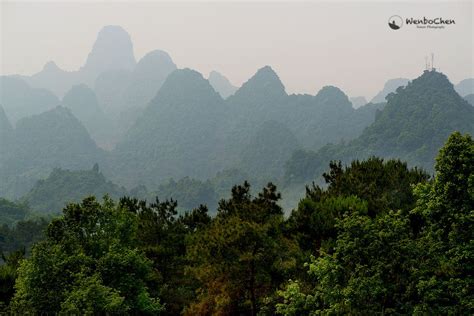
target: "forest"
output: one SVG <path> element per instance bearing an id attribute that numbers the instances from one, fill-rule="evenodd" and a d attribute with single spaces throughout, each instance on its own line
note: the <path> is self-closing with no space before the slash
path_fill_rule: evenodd
<path id="1" fill-rule="evenodd" d="M 88 313 L 172 315 L 288 315 L 365 314 L 470 314 L 474 311 L 473 272 L 474 141 L 469 134 L 452 133 L 436 157 L 435 172 L 432 176 L 399 160 L 372 157 L 342 165 L 340 161 L 332 161 L 323 176 L 327 184 L 307 186 L 305 196 L 287 217 L 279 204 L 281 193 L 272 182 L 257 191 L 246 181 L 233 187 L 229 198 L 219 200 L 216 214 L 211 217 L 206 204 L 178 214 L 178 201 L 156 199 L 152 202 L 126 196 L 118 198 L 90 196 L 77 203 L 66 204 L 61 215 L 50 219 L 21 219 L 13 228 L 7 225 L 13 214 L 28 213 L 27 206 L 1 200 L 2 222 L 0 245 L 2 249 L 0 303 L 4 311 L 20 314 L 64 313 L 69 314 Z"/>

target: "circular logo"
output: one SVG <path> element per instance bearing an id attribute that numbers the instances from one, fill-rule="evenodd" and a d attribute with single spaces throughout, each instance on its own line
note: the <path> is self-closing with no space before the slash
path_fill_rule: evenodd
<path id="1" fill-rule="evenodd" d="M 397 30 L 401 28 L 403 24 L 403 20 L 400 16 L 396 15 L 389 17 L 388 23 L 389 27 L 394 30 Z"/>

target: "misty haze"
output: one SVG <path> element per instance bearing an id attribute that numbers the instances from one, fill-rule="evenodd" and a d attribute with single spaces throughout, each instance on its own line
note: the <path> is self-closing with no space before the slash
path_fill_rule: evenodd
<path id="1" fill-rule="evenodd" d="M 345 2 L 271 3 L 181 3 L 151 2 L 135 3 L 1 3 L 0 159 L 0 312 L 36 315 L 46 313 L 78 314 L 223 315 L 431 314 L 474 314 L 474 260 L 472 214 L 474 207 L 474 142 L 473 3 L 454 1 L 450 4 Z M 394 14 L 399 20 L 434 18 L 455 21 L 441 28 L 420 28 L 410 23 L 390 26 Z"/>

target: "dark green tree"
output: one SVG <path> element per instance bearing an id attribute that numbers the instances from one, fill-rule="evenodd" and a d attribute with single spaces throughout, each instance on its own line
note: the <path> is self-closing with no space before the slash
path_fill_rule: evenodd
<path id="1" fill-rule="evenodd" d="M 24 203 L 17 203 L 10 201 L 6 199 L 0 198 L 0 225 L 6 224 L 7 225 L 11 225 L 18 221 L 25 219 L 30 212 L 29 206 Z"/>
<path id="2" fill-rule="evenodd" d="M 335 237 L 336 232 L 334 226 L 336 219 L 341 219 L 345 213 L 358 210 L 372 217 L 390 210 L 402 210 L 405 214 L 414 207 L 416 199 L 413 193 L 413 186 L 421 182 L 427 181 L 429 177 L 425 172 L 416 168 L 408 168 L 406 163 L 396 160 L 384 160 L 376 157 L 372 157 L 366 160 L 354 161 L 343 169 L 341 162 L 331 162 L 329 171 L 323 174 L 327 187 L 323 188 L 314 184 L 306 189 L 306 197 L 300 201 L 297 209 L 293 211 L 288 221 L 289 232 L 296 237 L 303 250 L 316 251 L 323 241 Z M 420 225 L 420 220 L 418 216 L 413 215 L 411 223 L 414 227 Z"/>
<path id="3" fill-rule="evenodd" d="M 125 197 L 120 200 L 121 206 L 135 214 L 138 220 L 137 240 L 139 247 L 152 263 L 153 273 L 151 291 L 165 304 L 166 310 L 162 312 L 167 315 L 175 315 L 180 314 L 186 304 L 194 297 L 195 286 L 195 280 L 185 275 L 185 269 L 188 263 L 186 256 L 186 242 L 187 236 L 207 226 L 211 220 L 207 208 L 203 206 L 179 216 L 177 214 L 177 202 L 173 200 L 166 200 L 162 202 L 157 198 L 153 203 L 148 204 L 144 201 L 133 198 Z"/>
<path id="4" fill-rule="evenodd" d="M 233 188 L 231 199 L 220 201 L 217 215 L 208 226 L 190 237 L 188 249 L 188 256 L 190 260 L 189 273 L 198 280 L 200 285 L 197 291 L 198 296 L 186 310 L 185 314 L 191 315 L 202 314 L 240 314 L 255 315 L 259 312 L 266 310 L 272 310 L 271 297 L 275 288 L 287 277 L 295 265 L 295 260 L 291 257 L 296 245 L 282 235 L 283 213 L 277 202 L 281 198 L 275 186 L 270 183 L 254 198 L 250 192 L 250 185 L 246 182 Z"/>
<path id="5" fill-rule="evenodd" d="M 15 281 L 17 277 L 17 269 L 20 263 L 20 260 L 24 258 L 25 254 L 25 248 L 12 252 L 7 255 L 2 252 L 1 257 L 3 263 L 0 267 L 0 310 L 6 310 L 14 294 L 14 287 Z"/>

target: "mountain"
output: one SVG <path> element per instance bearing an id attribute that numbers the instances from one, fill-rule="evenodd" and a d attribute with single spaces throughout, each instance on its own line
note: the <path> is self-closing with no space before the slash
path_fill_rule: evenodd
<path id="1" fill-rule="evenodd" d="M 77 72 L 70 72 L 60 69 L 54 61 L 50 61 L 45 64 L 43 68 L 40 72 L 36 73 L 29 77 L 27 76 L 22 76 L 22 79 L 29 83 L 32 87 L 48 89 L 56 95 L 56 96 L 61 97 L 75 84 L 76 84 L 80 81 L 79 76 Z"/>
<path id="2" fill-rule="evenodd" d="M 0 170 L 2 165 L 2 164 L 4 157 L 4 156 L 8 151 L 11 145 L 12 138 L 13 134 L 13 128 L 4 110 L 2 106 L 0 106 Z"/>
<path id="3" fill-rule="evenodd" d="M 280 114 L 278 120 L 282 120 L 296 136 L 303 147 L 308 148 L 319 148 L 328 143 L 336 143 L 342 140 L 349 140 L 358 136 L 364 128 L 373 122 L 377 108 L 381 105 L 376 106 L 369 104 L 365 105 L 357 109 L 354 109 L 346 94 L 337 87 L 327 86 L 321 89 L 315 96 L 305 95 L 293 95 L 289 96 L 288 105 L 284 112 Z"/>
<path id="4" fill-rule="evenodd" d="M 88 55 L 87 59 L 83 67 L 79 71 L 85 83 L 93 84 L 98 75 L 103 72 L 116 69 L 125 69 L 129 70 L 133 69 L 136 63 L 133 51 L 133 45 L 130 36 L 121 26 L 110 25 L 102 28 L 99 33 L 91 51 Z"/>
<path id="5" fill-rule="evenodd" d="M 455 89 L 458 93 L 460 95 L 464 97 L 470 94 L 474 94 L 474 78 L 468 78 L 470 79 L 465 79 L 460 82 L 456 85 L 455 84 Z"/>
<path id="6" fill-rule="evenodd" d="M 243 99 L 247 101 L 246 103 L 247 107 L 264 106 L 270 106 L 272 102 L 280 102 L 287 97 L 284 86 L 275 71 L 269 66 L 265 66 L 257 71 L 255 75 L 253 76 L 246 82 L 228 99 L 230 104 L 239 102 Z"/>
<path id="7" fill-rule="evenodd" d="M 412 164 L 432 170 L 434 163 L 433 159 L 448 137 L 454 130 L 474 133 L 474 109 L 463 99 L 457 94 L 449 80 L 444 74 L 434 71 L 426 71 L 421 76 L 410 83 L 404 88 L 399 88 L 396 93 L 389 95 L 387 105 L 375 122 L 364 131 L 358 141 L 376 154 L 393 157 L 398 156 L 405 159 Z"/>
<path id="8" fill-rule="evenodd" d="M 237 89 L 237 87 L 233 86 L 227 78 L 218 72 L 216 71 L 212 71 L 209 75 L 208 80 L 211 85 L 214 89 L 214 90 L 220 94 L 222 98 L 227 99 L 230 95 L 234 94 Z"/>
<path id="9" fill-rule="evenodd" d="M 45 176 L 54 168 L 81 169 L 103 160 L 104 154 L 96 145 L 85 128 L 69 109 L 59 106 L 52 110 L 19 120 L 13 134 L 12 145 L 6 156 L 5 161 L 0 171 L 2 178 L 0 185 L 0 196 L 16 197 L 28 191 L 36 180 Z"/>
<path id="10" fill-rule="evenodd" d="M 66 71 L 61 69 L 52 61 L 48 62 L 41 71 L 31 76 L 22 76 L 20 77 L 33 87 L 40 88 L 44 88 L 54 92 L 58 97 L 62 98 L 66 92 L 70 90 L 73 85 L 86 84 L 89 86 L 93 86 L 96 79 L 101 73 L 112 70 L 132 70 L 136 63 L 133 51 L 133 45 L 129 35 L 121 26 L 105 26 L 99 32 L 91 51 L 88 55 L 86 62 L 79 70 L 73 71 Z"/>
<path id="11" fill-rule="evenodd" d="M 0 149 L 5 147 L 9 142 L 10 137 L 11 137 L 13 132 L 13 128 L 2 106 L 0 104 Z"/>
<path id="12" fill-rule="evenodd" d="M 67 203 L 75 202 L 79 202 L 86 197 L 93 195 L 100 198 L 107 194 L 112 198 L 117 199 L 127 194 L 127 191 L 123 188 L 118 186 L 107 180 L 99 170 L 97 163 L 91 170 L 66 170 L 55 168 L 46 179 L 37 181 L 33 188 L 20 200 L 30 206 L 32 210 L 43 213 L 58 213 L 64 208 Z"/>
<path id="13" fill-rule="evenodd" d="M 211 179 L 219 171 L 236 169 L 251 175 L 255 182 L 263 180 L 264 175 L 272 175 L 275 179 L 280 177 L 284 162 L 296 148 L 318 148 L 330 142 L 353 139 L 359 135 L 365 127 L 373 122 L 376 112 L 383 108 L 383 104 L 370 104 L 354 109 L 347 96 L 338 87 L 326 86 L 315 95 L 287 95 L 284 87 L 278 76 L 272 68 L 265 66 L 259 70 L 231 96 L 224 100 L 200 74 L 189 69 L 177 70 L 170 74 L 156 96 L 144 110 L 134 109 L 122 113 L 125 120 L 134 122 L 112 153 L 110 161 L 103 170 L 113 181 L 131 187 L 143 184 L 152 189 L 170 178 L 179 179 L 187 176 L 197 180 Z M 276 156 L 283 156 L 275 161 Z"/>
<path id="14" fill-rule="evenodd" d="M 240 169 L 245 173 L 251 175 L 258 175 L 259 178 L 265 178 L 266 182 L 279 180 L 283 173 L 285 162 L 290 158 L 292 153 L 299 148 L 298 140 L 292 132 L 282 123 L 271 121 L 267 121 L 260 126 L 248 145 L 244 147 L 241 157 Z M 265 185 L 266 183 L 261 184 Z"/>
<path id="15" fill-rule="evenodd" d="M 114 152 L 116 169 L 120 174 L 120 180 L 127 185 L 135 185 L 142 180 L 149 188 L 164 180 L 171 178 L 181 178 L 187 176 L 199 179 L 207 178 L 221 168 L 216 160 L 215 145 L 220 142 L 220 134 L 216 132 L 224 114 L 223 100 L 203 77 L 197 72 L 189 69 L 177 70 L 170 74 L 154 99 L 150 102 L 143 115 L 139 117 L 134 125 L 128 132 L 122 142 L 118 143 Z"/>
<path id="16" fill-rule="evenodd" d="M 169 74 L 176 70 L 176 66 L 169 55 L 165 51 L 155 50 L 147 54 L 140 60 L 131 74 L 131 79 L 129 84 L 123 93 L 122 98 L 122 110 L 138 107 L 145 107 L 150 102 L 160 89 Z"/>
<path id="17" fill-rule="evenodd" d="M 69 109 L 59 106 L 51 110 L 31 117 L 22 119 L 17 123 L 15 131 L 15 146 L 16 164 L 22 164 L 33 165 L 38 163 L 44 166 L 78 168 L 84 165 L 90 165 L 92 162 L 83 162 L 82 158 L 89 158 L 94 157 L 98 154 L 98 149 L 85 128 Z"/>
<path id="18" fill-rule="evenodd" d="M 305 106 L 302 104 L 298 104 L 295 109 L 287 115 L 295 121 L 294 126 L 297 135 L 303 145 L 308 148 L 313 148 L 322 146 L 329 142 L 335 142 L 352 137 L 356 132 L 357 127 L 350 122 L 355 112 L 346 94 L 338 88 L 333 86 L 324 86 L 316 95 L 307 100 L 308 104 Z"/>
<path id="19" fill-rule="evenodd" d="M 65 107 L 69 108 L 75 117 L 77 117 L 86 128 L 93 139 L 99 144 L 107 148 L 108 141 L 112 136 L 113 132 L 111 123 L 105 115 L 101 108 L 100 108 L 94 91 L 84 84 L 82 84 L 73 86 L 63 98 L 62 103 Z"/>
<path id="20" fill-rule="evenodd" d="M 467 102 L 474 106 L 474 94 L 468 94 L 470 95 L 466 95 L 464 98 Z"/>
<path id="21" fill-rule="evenodd" d="M 283 118 L 283 114 L 288 108 L 288 96 L 283 85 L 275 71 L 269 66 L 265 66 L 259 70 L 232 95 L 225 100 L 226 116 L 226 123 L 222 125 L 223 130 L 219 131 L 226 140 L 221 150 L 225 155 L 225 160 L 229 162 L 226 168 L 231 168 L 240 162 L 240 155 L 244 148 L 251 142 L 252 138 L 256 134 L 259 127 L 262 123 L 270 120 L 279 121 Z"/>
<path id="22" fill-rule="evenodd" d="M 98 104 L 97 98 L 93 90 L 84 84 L 80 84 L 72 87 L 63 98 L 62 103 L 65 107 L 69 108 L 74 115 L 83 123 L 90 133 L 89 127 L 95 123 L 94 121 L 100 122 L 104 120 L 104 114 Z"/>
<path id="23" fill-rule="evenodd" d="M 122 112 L 138 108 L 145 108 L 148 103 L 153 99 L 170 73 L 176 70 L 176 66 L 169 55 L 165 51 L 155 50 L 145 55 L 137 64 L 132 71 L 126 70 L 119 70 L 107 71 L 103 73 L 97 78 L 94 88 L 97 94 L 99 102 L 106 112 L 116 117 Z"/>
<path id="24" fill-rule="evenodd" d="M 95 83 L 95 89 L 100 105 L 114 121 L 113 131 L 114 131 L 113 139 L 109 139 L 109 147 L 113 147 L 124 135 L 142 113 L 148 104 L 158 92 L 169 74 L 176 70 L 176 66 L 169 55 L 165 51 L 156 50 L 147 54 L 140 60 L 132 71 L 124 70 L 115 70 L 102 73 L 97 79 Z"/>
<path id="25" fill-rule="evenodd" d="M 33 88 L 22 79 L 10 76 L 0 76 L 0 103 L 7 115 L 14 123 L 20 119 L 27 116 L 40 113 L 53 108 L 60 104 L 59 99 L 51 92 L 45 89 Z"/>
<path id="26" fill-rule="evenodd" d="M 372 122 L 375 116 L 375 108 L 369 107 L 362 110 L 355 110 L 348 98 L 338 87 L 329 86 L 323 87 L 315 96 L 309 95 L 287 95 L 284 87 L 278 76 L 268 65 L 267 66 L 261 69 L 230 97 L 226 101 L 227 107 L 230 114 L 226 125 L 233 148 L 228 149 L 235 158 L 241 150 L 236 144 L 246 145 L 250 142 L 250 138 L 256 133 L 256 129 L 264 122 L 273 121 L 285 124 L 296 137 L 302 147 L 313 148 L 322 146 L 329 142 L 337 142 L 343 139 L 349 140 L 358 136 L 363 129 Z"/>
<path id="27" fill-rule="evenodd" d="M 409 79 L 403 78 L 397 78 L 395 79 L 391 79 L 386 82 L 383 88 L 371 101 L 373 103 L 378 103 L 385 102 L 386 99 L 385 99 L 387 95 L 395 91 L 396 91 L 397 88 L 401 86 L 405 86 L 409 81 Z"/>
<path id="28" fill-rule="evenodd" d="M 122 69 L 118 70 L 112 70 L 106 71 L 100 74 L 97 78 L 94 84 L 94 91 L 97 97 L 99 103 L 104 112 L 110 115 L 116 114 L 116 112 L 120 112 L 120 109 L 117 109 L 122 102 L 122 95 L 126 88 L 130 85 L 132 72 L 133 71 Z"/>
<path id="29" fill-rule="evenodd" d="M 350 98 L 350 102 L 351 102 L 354 108 L 358 108 L 368 103 L 368 102 L 365 97 L 361 96 L 357 96 L 359 97 L 354 97 Z"/>
<path id="30" fill-rule="evenodd" d="M 377 114 L 374 122 L 364 130 L 359 137 L 349 142 L 336 145 L 327 145 L 316 152 L 306 151 L 299 151 L 295 153 L 287 164 L 286 177 L 287 181 L 307 181 L 318 178 L 327 166 L 330 160 L 341 160 L 345 162 L 355 159 L 362 159 L 374 155 L 386 158 L 399 158 L 406 161 L 411 165 L 420 167 L 433 172 L 434 158 L 449 135 L 454 131 L 459 131 L 463 133 L 474 133 L 474 108 L 455 91 L 453 86 L 444 74 L 434 71 L 425 71 L 420 77 L 412 81 L 405 87 L 398 88 L 396 92 L 388 95 L 386 106 Z"/>

